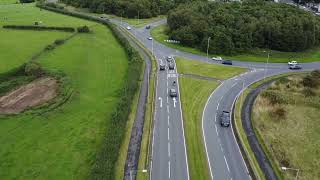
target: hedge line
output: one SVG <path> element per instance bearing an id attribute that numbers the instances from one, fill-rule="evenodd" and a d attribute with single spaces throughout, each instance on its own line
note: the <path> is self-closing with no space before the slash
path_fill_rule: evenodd
<path id="1" fill-rule="evenodd" d="M 44 31 L 51 30 L 59 31 L 70 32 L 75 32 L 75 28 L 71 27 L 62 27 L 48 26 L 44 26 L 28 25 L 4 25 L 3 28 L 11 29 L 28 30 Z"/>
<path id="2" fill-rule="evenodd" d="M 105 25 L 111 29 L 113 34 L 119 42 L 125 49 L 129 58 L 129 67 L 126 78 L 124 87 L 119 93 L 120 99 L 111 117 L 111 121 L 108 121 L 106 135 L 105 133 L 104 141 L 101 148 L 97 154 L 90 177 L 92 179 L 115 179 L 115 175 L 114 173 L 119 151 L 122 141 L 124 137 L 126 125 L 129 114 L 131 110 L 130 108 L 135 94 L 138 88 L 139 81 L 140 75 L 142 71 L 143 60 L 138 52 L 130 46 L 129 42 L 120 32 L 115 25 L 111 24 L 110 20 L 101 19 L 97 17 L 90 16 L 83 14 L 74 12 L 70 12 L 65 10 L 52 8 L 44 5 L 45 4 L 37 4 L 38 7 L 48 10 L 80 18 L 97 22 Z"/>

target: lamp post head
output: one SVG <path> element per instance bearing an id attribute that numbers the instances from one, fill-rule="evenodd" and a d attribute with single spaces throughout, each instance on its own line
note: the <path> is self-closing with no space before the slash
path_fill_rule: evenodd
<path id="1" fill-rule="evenodd" d="M 143 173 L 147 173 L 148 172 L 147 169 L 143 169 L 142 171 Z"/>
<path id="2" fill-rule="evenodd" d="M 285 167 L 281 167 L 282 170 L 287 170 L 289 168 Z"/>

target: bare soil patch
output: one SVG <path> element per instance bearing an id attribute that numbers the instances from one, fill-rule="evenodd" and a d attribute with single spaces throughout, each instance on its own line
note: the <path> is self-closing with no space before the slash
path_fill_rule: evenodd
<path id="1" fill-rule="evenodd" d="M 58 85 L 57 81 L 53 78 L 49 77 L 45 77 L 34 80 L 30 83 L 10 92 L 0 98 L 0 114 L 17 114 L 29 108 L 41 105 L 42 104 L 49 101 L 57 96 L 57 91 Z"/>

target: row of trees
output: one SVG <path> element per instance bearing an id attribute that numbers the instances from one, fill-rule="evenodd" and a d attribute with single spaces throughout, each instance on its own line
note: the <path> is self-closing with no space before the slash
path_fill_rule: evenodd
<path id="1" fill-rule="evenodd" d="M 182 44 L 200 49 L 206 52 L 208 38 L 211 37 L 209 53 L 230 54 L 247 51 L 253 48 L 267 48 L 282 51 L 302 51 L 315 46 L 318 46 L 320 41 L 320 22 L 319 18 L 309 13 L 289 5 L 257 0 L 255 1 L 245 1 L 241 3 L 234 2 L 230 3 L 206 2 L 190 3 L 181 5 L 169 12 L 168 19 L 169 35 L 172 39 L 179 40 Z"/>
<path id="2" fill-rule="evenodd" d="M 167 13 L 168 11 L 179 4 L 188 2 L 197 1 L 202 1 L 200 0 L 60 0 L 61 2 L 77 7 L 85 8 L 89 8 L 92 12 L 101 13 L 114 14 L 120 16 L 131 18 L 135 18 L 139 15 L 140 18 L 147 18 Z"/>

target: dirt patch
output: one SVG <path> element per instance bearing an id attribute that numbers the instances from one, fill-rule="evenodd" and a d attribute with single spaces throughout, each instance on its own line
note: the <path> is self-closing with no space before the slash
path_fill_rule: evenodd
<path id="1" fill-rule="evenodd" d="M 49 77 L 43 77 L 45 78 L 41 78 L 37 79 L 26 85 L 24 85 L 17 89 L 8 93 L 0 98 L 0 114 L 17 114 L 29 108 L 37 106 L 42 104 L 52 99 L 57 96 L 57 91 L 58 85 L 57 80 L 54 79 Z"/>

